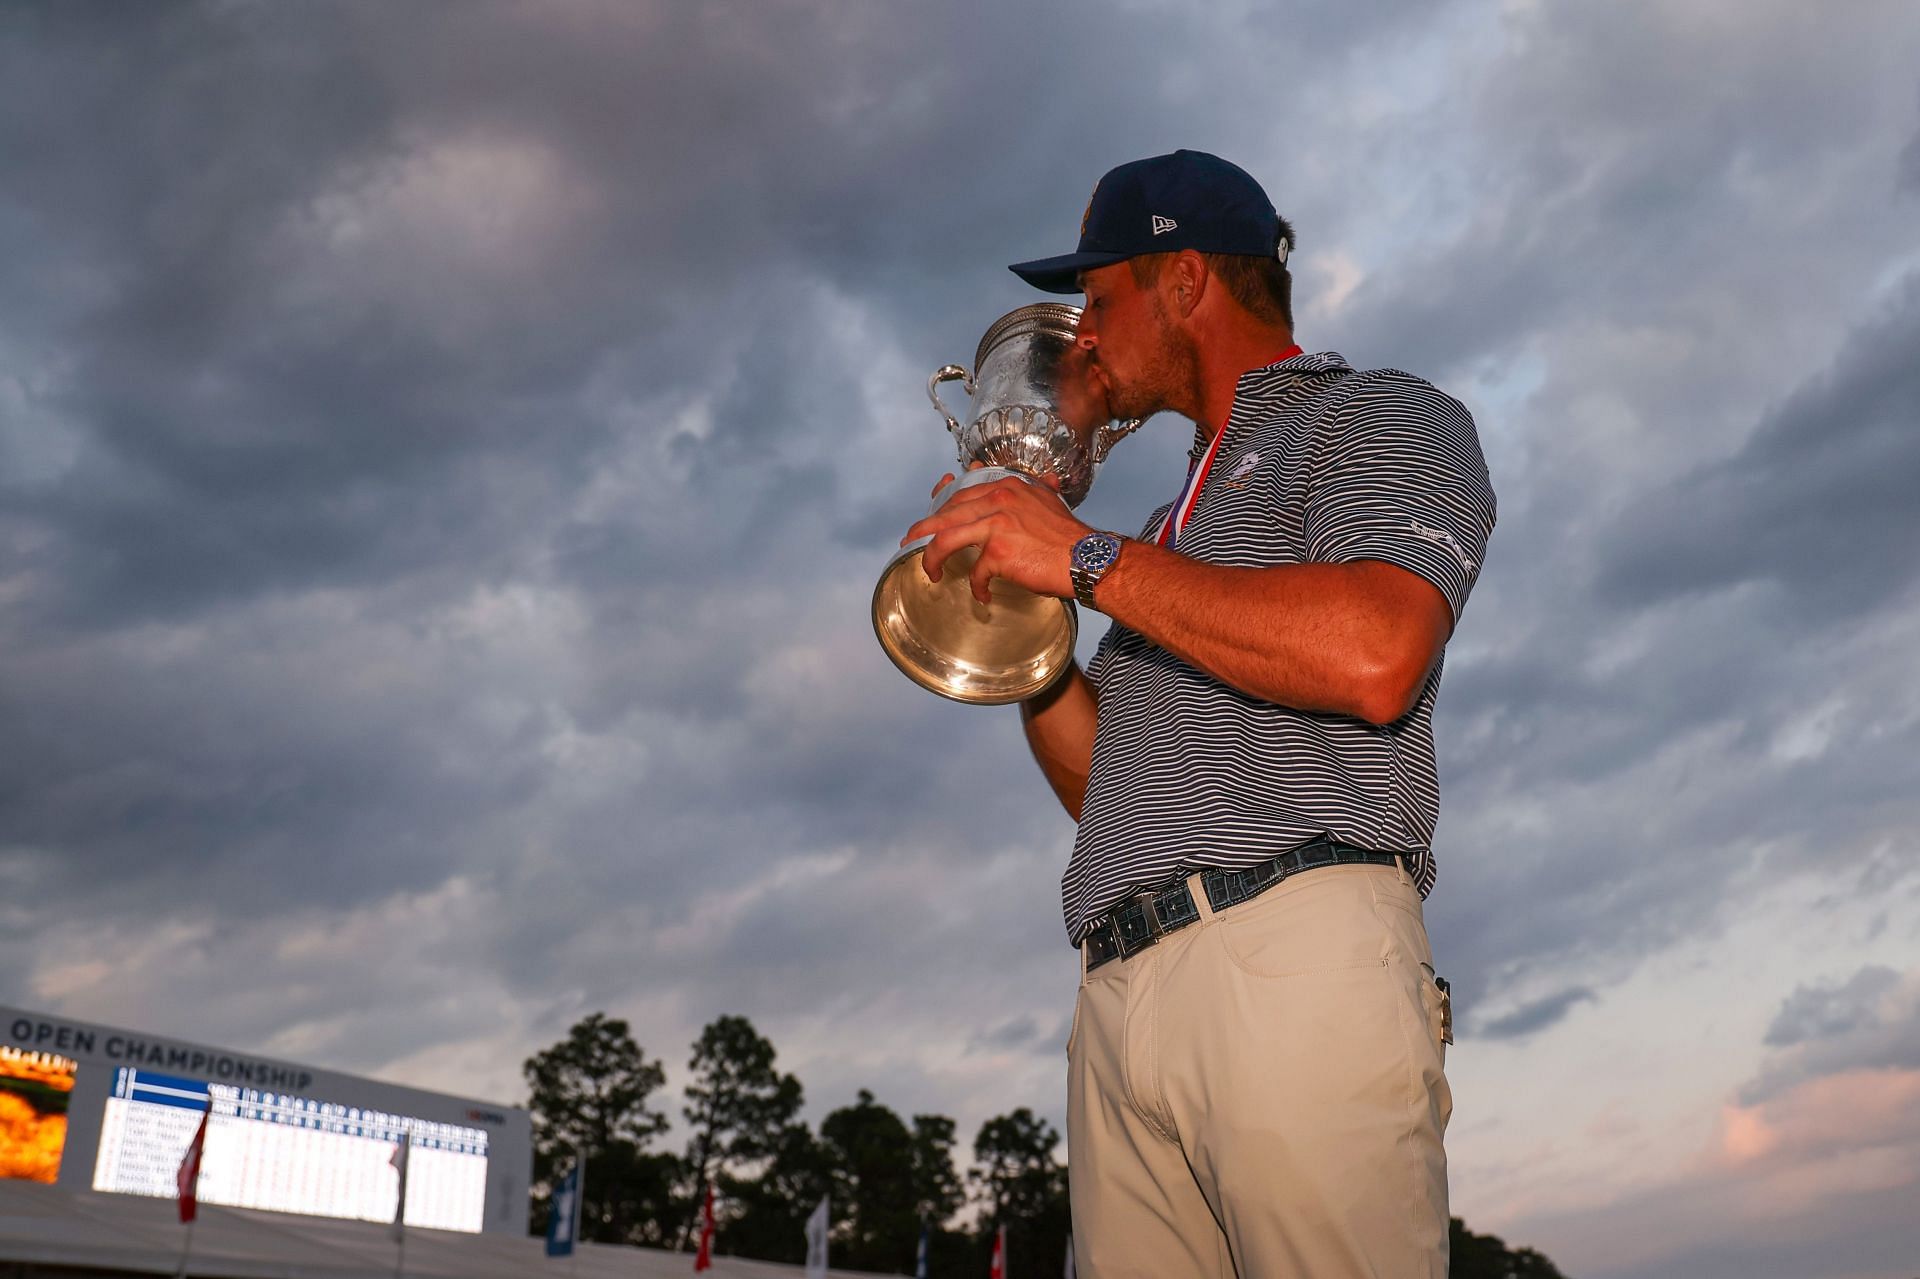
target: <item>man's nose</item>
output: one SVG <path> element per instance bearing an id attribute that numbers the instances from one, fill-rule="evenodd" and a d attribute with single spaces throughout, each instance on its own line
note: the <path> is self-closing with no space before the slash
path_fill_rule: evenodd
<path id="1" fill-rule="evenodd" d="M 1083 351 L 1092 352 L 1098 344 L 1098 337 L 1084 313 L 1077 326 L 1075 338 L 1076 345 Z"/>

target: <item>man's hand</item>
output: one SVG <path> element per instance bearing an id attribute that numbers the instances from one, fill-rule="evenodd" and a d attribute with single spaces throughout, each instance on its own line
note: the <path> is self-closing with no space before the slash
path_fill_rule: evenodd
<path id="1" fill-rule="evenodd" d="M 930 581 L 940 581 L 947 559 L 965 547 L 977 547 L 980 553 L 970 572 L 971 593 L 982 603 L 990 602 L 989 583 L 996 576 L 1038 594 L 1067 598 L 1073 595 L 1070 568 L 1072 546 L 1093 530 L 1076 519 L 1057 494 L 1057 482 L 1046 476 L 1040 485 L 1012 477 L 958 491 L 935 512 L 912 526 L 900 544 L 931 534 L 934 539 L 924 552 L 923 564 Z"/>

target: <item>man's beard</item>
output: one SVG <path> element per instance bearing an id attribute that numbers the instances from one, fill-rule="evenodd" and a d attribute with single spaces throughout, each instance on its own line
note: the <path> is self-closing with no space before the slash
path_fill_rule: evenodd
<path id="1" fill-rule="evenodd" d="M 1171 324 L 1168 316 L 1156 299 L 1155 314 L 1160 340 L 1138 373 L 1121 382 L 1109 366 L 1100 363 L 1097 347 L 1093 356 L 1107 386 L 1109 409 L 1115 419 L 1141 419 L 1188 402 L 1192 398 L 1197 364 L 1197 349 L 1191 337 Z"/>

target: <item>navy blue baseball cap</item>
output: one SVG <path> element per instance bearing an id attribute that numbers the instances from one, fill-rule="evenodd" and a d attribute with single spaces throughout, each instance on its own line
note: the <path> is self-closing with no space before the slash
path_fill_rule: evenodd
<path id="1" fill-rule="evenodd" d="M 1010 269 L 1031 285 L 1051 293 L 1078 294 L 1077 273 L 1142 255 L 1191 249 L 1202 252 L 1277 258 L 1284 263 L 1289 249 L 1282 236 L 1281 219 L 1260 185 L 1243 169 L 1204 151 L 1183 150 L 1123 164 L 1102 176 L 1086 208 L 1077 252 L 1010 265 Z"/>

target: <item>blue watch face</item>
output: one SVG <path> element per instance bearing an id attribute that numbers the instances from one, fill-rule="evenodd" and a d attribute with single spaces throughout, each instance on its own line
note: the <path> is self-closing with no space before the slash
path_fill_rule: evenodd
<path id="1" fill-rule="evenodd" d="M 1096 572 L 1105 569 L 1115 560 L 1120 548 L 1119 539 L 1107 534 L 1094 534 L 1082 539 L 1076 546 L 1074 556 L 1076 563 L 1085 570 Z"/>

